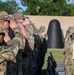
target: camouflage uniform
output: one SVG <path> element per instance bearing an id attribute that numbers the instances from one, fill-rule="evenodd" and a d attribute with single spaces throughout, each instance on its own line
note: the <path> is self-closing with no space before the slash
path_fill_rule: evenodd
<path id="1" fill-rule="evenodd" d="M 24 45 L 22 41 L 24 40 L 22 40 L 23 38 L 19 36 L 22 35 L 18 33 L 19 31 L 19 27 L 18 27 L 16 28 L 15 28 L 14 32 L 15 30 L 15 36 L 13 40 L 8 41 L 6 46 L 0 46 L 0 75 L 6 75 L 6 70 L 7 64 L 7 60 L 10 60 L 16 63 L 16 59 L 15 58 L 17 54 L 19 49 L 24 47 Z"/>
<path id="2" fill-rule="evenodd" d="M 47 29 L 43 26 L 41 26 L 40 29 L 38 29 L 35 27 L 34 26 L 34 31 L 35 45 L 34 47 L 35 51 L 35 58 L 37 62 L 37 64 L 36 62 L 37 66 L 36 69 L 37 67 L 36 74 L 37 75 L 41 75 L 41 71 L 44 61 L 45 54 L 47 49 L 46 42 L 46 34 L 42 35 L 41 34 L 46 31 L 44 30 Z"/>
<path id="3" fill-rule="evenodd" d="M 14 61 L 8 61 L 7 71 L 8 69 L 7 74 L 8 75 L 16 75 L 18 71 L 16 70 L 20 68 L 19 67 L 17 64 L 18 63 L 20 63 L 18 59 L 18 58 L 21 59 L 22 62 L 21 56 L 20 58 L 18 54 L 17 55 L 17 63 L 12 62 Z M 20 28 L 18 27 L 14 28 L 13 30 L 16 38 L 17 36 L 19 40 L 18 41 L 20 42 L 20 50 L 23 50 L 25 45 L 25 38 L 20 34 L 21 32 Z M 8 43 L 11 44 L 12 44 L 12 42 Z M 19 34 L 16 34 L 17 33 Z M 19 39 L 19 38 L 20 38 L 21 39 Z M 18 51 L 18 53 L 19 53 L 19 52 Z M 22 66 L 21 65 L 21 67 L 22 67 Z M 19 72 L 20 72 L 20 71 L 19 70 Z M 21 75 L 22 75 L 22 74 L 21 73 Z"/>
<path id="4" fill-rule="evenodd" d="M 65 63 L 66 75 L 74 75 L 74 66 L 73 68 L 74 64 L 73 62 L 74 62 L 73 56 L 72 58 L 73 54 L 73 44 L 74 42 L 73 37 L 74 33 L 73 35 L 74 31 L 74 28 L 73 27 L 69 27 L 68 30 L 69 30 L 69 34 L 66 36 L 65 41 Z"/>
<path id="5" fill-rule="evenodd" d="M 14 20 L 14 18 L 8 15 L 8 13 L 4 11 L 1 11 L 0 14 L 0 21 L 7 20 Z"/>
<path id="6" fill-rule="evenodd" d="M 34 50 L 34 42 L 33 31 L 34 33 L 32 26 L 30 25 L 25 25 L 26 33 L 27 34 L 26 37 L 31 48 L 31 50 Z"/>
<path id="7" fill-rule="evenodd" d="M 0 20 L 5 20 L 3 19 L 8 17 L 8 13 L 4 11 L 1 11 L 0 14 Z"/>
<path id="8" fill-rule="evenodd" d="M 26 40 L 26 44 L 23 54 L 23 73 L 26 75 L 36 75 L 34 74 L 35 70 L 35 65 L 36 67 L 35 63 L 35 60 L 34 55 L 35 55 L 33 51 L 34 51 L 34 40 L 33 33 L 33 29 L 31 25 L 25 25 L 26 33 L 28 35 L 25 36 Z M 15 13 L 14 13 L 12 17 L 16 18 L 15 19 L 15 20 L 19 20 L 24 18 L 24 15 L 21 13 L 17 13 L 19 12 Z"/>
<path id="9" fill-rule="evenodd" d="M 46 35 L 46 27 L 45 26 L 40 26 L 38 35 L 40 36 L 41 38 L 45 38 L 45 39 L 47 38 L 47 35 Z M 43 36 L 42 33 L 44 33 Z M 44 32 L 45 32 L 45 33 Z"/>
<path id="10" fill-rule="evenodd" d="M 10 60 L 8 60 L 7 63 L 7 75 L 16 75 L 16 70 L 17 72 L 16 68 L 17 70 L 17 64 Z M 21 33 L 21 31 L 19 27 L 17 27 L 13 29 L 15 36 L 16 37 L 18 37 L 18 41 L 20 42 L 20 46 L 21 50 L 23 46 L 24 48 L 25 42 L 25 38 L 22 39 L 22 37 L 20 33 Z M 1 21 L 10 20 L 8 21 L 12 20 L 16 20 L 15 19 L 14 17 L 10 17 L 7 12 L 3 11 L 1 11 L 0 14 L 0 19 Z M 13 44 L 11 42 L 8 44 Z M 19 50 L 18 54 L 20 52 Z M 15 34 L 18 33 L 20 34 Z M 11 35 L 12 35 L 12 34 L 11 33 Z M 19 38 L 20 38 L 20 39 L 19 40 Z M 17 57 L 18 59 L 18 56 Z M 20 57 L 19 56 L 19 58 L 20 58 Z M 21 59 L 21 61 L 22 61 L 22 60 Z"/>
<path id="11" fill-rule="evenodd" d="M 36 71 L 35 67 L 36 68 L 37 67 L 36 62 L 35 54 L 34 47 L 34 42 L 33 29 L 31 25 L 25 25 L 26 33 L 27 34 L 26 37 L 27 41 L 26 39 L 27 43 L 25 44 L 27 45 L 25 49 L 27 52 L 27 58 L 26 56 L 23 60 L 23 66 L 24 74 L 27 75 L 35 75 Z"/>
<path id="12" fill-rule="evenodd" d="M 40 41 L 40 43 L 37 44 L 39 45 L 39 48 L 38 48 L 38 57 L 37 57 L 37 75 L 41 75 L 41 70 L 42 70 L 42 67 L 44 63 L 45 54 L 47 50 L 47 44 L 46 44 L 46 33 L 44 33 L 46 29 L 44 26 L 40 26 L 39 30 L 38 30 L 38 36 L 39 36 L 39 38 L 38 41 Z M 40 40 L 39 40 L 40 39 Z"/>
<path id="13" fill-rule="evenodd" d="M 24 15 L 22 13 L 18 12 L 17 12 L 13 14 L 12 17 L 15 21 L 16 20 L 23 19 L 24 17 Z"/>

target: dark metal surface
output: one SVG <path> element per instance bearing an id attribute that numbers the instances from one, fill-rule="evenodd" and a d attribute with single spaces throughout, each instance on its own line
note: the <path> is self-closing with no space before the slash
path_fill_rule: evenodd
<path id="1" fill-rule="evenodd" d="M 63 34 L 62 30 L 60 26 L 60 22 L 58 20 L 54 19 L 50 21 L 48 28 L 47 35 L 48 35 L 47 46 L 49 48 L 64 48 L 64 41 Z"/>

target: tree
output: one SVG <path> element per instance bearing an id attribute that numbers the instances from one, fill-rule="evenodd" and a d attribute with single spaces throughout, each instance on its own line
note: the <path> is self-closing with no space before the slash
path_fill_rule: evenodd
<path id="1" fill-rule="evenodd" d="M 74 16 L 74 5 L 70 4 L 69 3 L 69 7 L 71 11 L 71 16 Z"/>
<path id="2" fill-rule="evenodd" d="M 54 4 L 55 8 L 55 9 L 58 14 L 59 17 L 60 15 L 61 17 L 62 13 L 61 11 L 66 7 L 66 1 L 64 0 L 58 0 L 55 4 L 54 2 L 55 6 Z"/>
<path id="3" fill-rule="evenodd" d="M 74 14 L 73 11 L 74 13 L 74 6 L 71 4 L 72 5 L 68 4 L 67 5 L 67 0 L 21 0 L 22 5 L 26 7 L 27 7 L 26 11 L 24 11 L 24 14 L 31 15 L 52 15 L 65 16 L 70 16 Z M 68 0 L 68 1 L 69 1 L 70 0 Z"/>
<path id="4" fill-rule="evenodd" d="M 21 0 L 22 5 L 26 6 L 27 8 L 25 12 L 24 11 L 25 14 L 34 15 L 46 15 L 44 14 L 48 15 L 49 13 L 49 8 L 51 0 L 28 0 L 30 1 L 26 0 Z"/>
<path id="5" fill-rule="evenodd" d="M 2 2 L 2 0 L 0 0 L 0 11 L 5 11 L 10 14 L 12 14 L 21 10 L 22 10 L 21 7 L 19 7 L 15 0 L 7 0 L 6 2 Z"/>

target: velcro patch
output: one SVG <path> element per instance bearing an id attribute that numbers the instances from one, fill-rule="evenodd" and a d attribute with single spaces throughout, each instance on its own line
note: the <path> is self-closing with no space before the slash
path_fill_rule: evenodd
<path id="1" fill-rule="evenodd" d="M 7 48 L 11 47 L 11 45 L 7 45 L 3 47 L 5 48 L 3 49 L 9 49 Z"/>

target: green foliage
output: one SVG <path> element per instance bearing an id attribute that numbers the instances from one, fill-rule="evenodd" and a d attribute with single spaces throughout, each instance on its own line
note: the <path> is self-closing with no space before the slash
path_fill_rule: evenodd
<path id="1" fill-rule="evenodd" d="M 71 16 L 74 16 L 74 5 L 72 5 L 70 4 L 69 6 L 71 10 Z"/>
<path id="2" fill-rule="evenodd" d="M 49 55 L 50 57 L 50 52 L 51 52 L 55 60 L 55 61 L 59 61 L 63 62 L 64 61 L 64 57 L 63 53 L 64 49 L 50 49 L 52 48 L 48 49 L 46 54 L 45 57 L 44 65 L 43 65 L 42 69 L 46 69 L 47 67 L 47 63 Z"/>
<path id="3" fill-rule="evenodd" d="M 64 9 L 63 7 L 62 14 L 64 16 L 71 16 L 71 11 L 70 7 L 65 7 Z"/>
<path id="4" fill-rule="evenodd" d="M 2 0 L 0 0 L 0 11 L 6 11 L 7 13 L 12 14 L 20 10 L 22 10 L 18 5 L 16 2 L 16 0 L 6 0 L 6 2 L 2 2 Z"/>
<path id="5" fill-rule="evenodd" d="M 22 5 L 23 5 L 27 7 L 26 11 L 23 12 L 28 15 L 58 15 L 58 16 L 73 16 L 74 15 L 73 11 L 74 12 L 74 6 L 72 4 L 67 4 L 67 2 L 66 2 L 67 0 L 21 0 Z M 68 1 L 69 1 L 69 0 Z"/>

